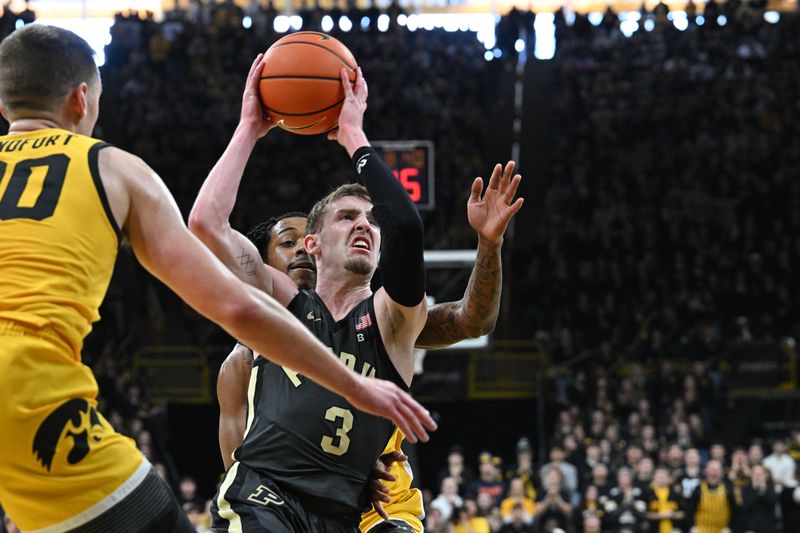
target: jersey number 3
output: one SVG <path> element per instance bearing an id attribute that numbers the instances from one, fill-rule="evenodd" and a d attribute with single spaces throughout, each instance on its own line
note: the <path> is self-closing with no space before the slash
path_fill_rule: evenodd
<path id="1" fill-rule="evenodd" d="M 321 442 L 321 447 L 324 452 L 334 455 L 340 456 L 347 452 L 350 444 L 350 437 L 347 435 L 353 426 L 353 415 L 351 411 L 346 409 L 334 406 L 329 408 L 325 414 L 325 420 L 334 422 L 341 417 L 342 423 L 336 431 L 336 438 L 339 439 L 337 444 L 334 444 L 334 437 L 328 436 L 323 436 Z"/>
<path id="2" fill-rule="evenodd" d="M 63 154 L 54 154 L 45 157 L 20 161 L 14 167 L 9 181 L 4 193 L 0 199 L 0 220 L 18 219 L 22 218 L 40 221 L 52 216 L 54 212 L 61 193 L 70 158 Z M 0 181 L 4 176 L 7 164 L 0 161 Z M 41 169 L 35 173 L 34 169 Z"/>

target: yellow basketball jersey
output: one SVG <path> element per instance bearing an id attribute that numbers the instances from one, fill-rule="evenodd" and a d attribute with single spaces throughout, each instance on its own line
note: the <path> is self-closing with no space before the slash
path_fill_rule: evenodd
<path id="1" fill-rule="evenodd" d="M 77 358 L 84 338 L 89 333 L 92 323 L 99 319 L 98 309 L 108 287 L 118 249 L 118 230 L 109 209 L 97 169 L 97 153 L 104 143 L 57 128 L 0 137 L 0 292 L 0 320 L 8 320 L 56 334 L 68 342 Z"/>
<path id="2" fill-rule="evenodd" d="M 118 247 L 118 233 L 98 173 L 97 156 L 104 143 L 57 128 L 0 137 L 0 429 L 0 501 L 10 517 L 25 531 L 58 530 L 73 528 L 105 510 L 142 480 L 146 463 L 130 439 L 118 434 L 96 410 L 97 385 L 90 369 L 79 361 L 83 339 L 99 316 L 98 309 L 108 287 Z"/>
<path id="3" fill-rule="evenodd" d="M 394 462 L 389 472 L 397 478 L 395 482 L 383 482 L 389 487 L 389 496 L 391 501 L 382 505 L 390 519 L 406 522 L 418 533 L 424 532 L 421 520 L 425 517 L 421 493 L 418 489 L 410 488 L 413 480 L 413 473 L 407 462 Z M 373 508 L 362 516 L 360 527 L 361 531 L 365 533 L 377 525 L 383 520 Z M 397 428 L 389 441 L 382 455 L 397 451 L 402 453 L 401 446 L 405 435 Z"/>
<path id="4" fill-rule="evenodd" d="M 701 491 L 699 503 L 695 518 L 695 524 L 700 533 L 718 533 L 724 528 L 729 527 L 731 512 L 728 500 L 728 496 L 726 487 L 724 483 L 720 483 L 716 488 L 712 489 L 705 480 L 700 485 L 699 490 Z"/>

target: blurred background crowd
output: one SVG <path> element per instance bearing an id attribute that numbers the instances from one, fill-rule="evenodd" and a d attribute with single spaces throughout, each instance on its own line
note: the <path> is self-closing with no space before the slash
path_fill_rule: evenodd
<path id="1" fill-rule="evenodd" d="M 515 9 L 497 21 L 497 49 L 490 61 L 473 31 L 411 30 L 396 23 L 401 6 L 359 8 L 352 4 L 330 11 L 308 4 L 300 13 L 304 29 L 320 29 L 324 15 L 370 23 L 332 32 L 352 50 L 369 81 L 370 97 L 365 129 L 372 139 L 430 139 L 436 146 L 436 210 L 424 213 L 427 250 L 474 247 L 464 208 L 471 180 L 509 156 L 509 142 L 519 142 L 526 204 L 507 243 L 505 303 L 493 341 L 531 341 L 545 356 L 539 415 L 530 401 L 523 412 L 508 412 L 514 441 L 496 439 L 479 419 L 463 441 L 439 431 L 439 453 L 427 453 L 417 477 L 426 500 L 427 531 L 454 533 L 540 532 L 631 533 L 790 533 L 800 531 L 800 500 L 795 463 L 800 457 L 800 430 L 796 398 L 765 414 L 765 404 L 737 393 L 743 383 L 735 360 L 744 351 L 755 361 L 793 352 L 800 325 L 798 278 L 791 274 L 800 262 L 800 144 L 800 18 L 793 11 L 767 22 L 762 1 L 688 4 L 684 28 L 663 3 L 641 11 L 635 28 L 623 26 L 611 8 L 599 19 L 562 10 L 555 13 L 555 57 L 541 62 L 519 50 L 518 40 L 534 45 L 536 14 Z M 277 12 L 272 3 L 195 0 L 156 19 L 151 14 L 119 13 L 115 20 L 101 73 L 104 89 L 98 136 L 140 156 L 162 176 L 186 215 L 202 182 L 227 143 L 237 121 L 244 79 L 253 57 L 281 35 L 273 28 Z M 174 488 L 201 532 L 208 526 L 208 500 L 216 487 L 198 480 L 219 474 L 214 417 L 204 416 L 210 449 L 188 450 L 168 405 L 153 396 L 147 375 L 136 371 L 132 355 L 146 345 L 196 345 L 216 367 L 231 347 L 231 339 L 192 312 L 141 269 L 123 247 L 99 325 L 85 345 L 84 358 L 94 369 L 101 391 L 101 410 L 118 429 L 131 436 Z M 276 213 L 306 209 L 333 186 L 350 178 L 346 155 L 331 143 L 273 132 L 252 155 L 231 223 L 242 231 Z M 6 5 L 0 20 L 0 38 L 36 17 L 30 9 L 16 14 Z M 511 105 L 515 83 L 522 82 L 526 98 L 521 110 Z M 390 14 L 388 31 L 377 29 L 377 16 Z"/>

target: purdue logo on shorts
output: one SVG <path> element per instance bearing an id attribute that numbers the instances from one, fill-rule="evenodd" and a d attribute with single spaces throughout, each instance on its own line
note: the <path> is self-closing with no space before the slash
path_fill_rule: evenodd
<path id="1" fill-rule="evenodd" d="M 259 504 L 266 507 L 270 504 L 280 505 L 284 505 L 284 500 L 269 488 L 263 485 L 259 485 L 254 492 L 250 494 L 247 498 L 248 501 Z"/>
<path id="2" fill-rule="evenodd" d="M 102 438 L 96 434 L 92 434 L 95 426 L 104 427 L 95 408 L 90 406 L 88 401 L 76 398 L 67 401 L 57 408 L 42 423 L 34 436 L 32 451 L 43 468 L 50 472 L 58 444 L 61 439 L 72 438 L 72 447 L 67 456 L 67 462 L 71 465 L 77 464 L 87 456 L 90 450 L 90 437 L 95 442 L 99 442 Z"/>

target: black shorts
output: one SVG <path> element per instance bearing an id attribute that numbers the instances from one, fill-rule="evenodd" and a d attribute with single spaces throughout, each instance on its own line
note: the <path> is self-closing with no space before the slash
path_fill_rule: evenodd
<path id="1" fill-rule="evenodd" d="M 369 533 L 416 533 L 415 529 L 405 522 L 401 520 L 396 520 L 390 519 L 390 520 L 382 522 L 378 524 L 369 530 Z"/>
<path id="2" fill-rule="evenodd" d="M 289 492 L 280 488 L 274 481 L 240 463 L 234 463 L 227 473 L 219 490 L 212 503 L 212 530 L 216 533 L 226 533 L 230 531 L 282 533 L 359 533 L 358 517 L 352 518 L 321 516 L 306 509 L 298 498 Z"/>
<path id="3" fill-rule="evenodd" d="M 119 502 L 97 517 L 82 525 L 68 532 L 72 533 L 196 533 L 195 528 L 191 525 L 170 488 L 151 468 L 149 472 L 139 486 Z"/>

